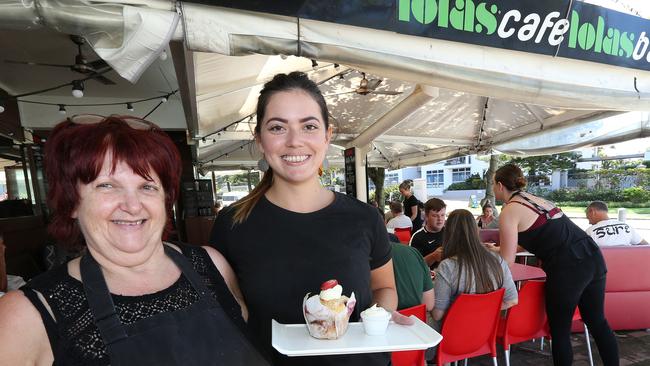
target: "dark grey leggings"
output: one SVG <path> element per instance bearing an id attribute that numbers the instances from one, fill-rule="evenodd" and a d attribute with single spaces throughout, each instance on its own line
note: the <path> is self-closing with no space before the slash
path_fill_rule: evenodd
<path id="1" fill-rule="evenodd" d="M 583 319 L 595 341 L 604 365 L 608 366 L 619 365 L 617 341 L 604 316 L 604 305 L 606 272 L 604 260 L 599 250 L 589 256 L 569 266 L 556 266 L 547 269 L 546 294 L 546 309 L 548 316 L 552 340 L 552 351 L 554 365 L 572 365 L 573 355 L 570 338 L 572 319 L 576 306 L 578 306 Z"/>

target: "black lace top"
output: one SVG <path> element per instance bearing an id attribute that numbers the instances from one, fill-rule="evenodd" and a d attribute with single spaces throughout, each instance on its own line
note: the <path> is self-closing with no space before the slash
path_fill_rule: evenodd
<path id="1" fill-rule="evenodd" d="M 82 283 L 68 274 L 66 265 L 62 265 L 33 279 L 21 289 L 40 312 L 46 328 L 55 359 L 55 365 L 109 365 L 110 361 L 97 327 L 96 327 L 85 296 Z M 198 300 L 199 296 L 182 274 L 173 285 L 156 293 L 139 296 L 131 296 L 111 295 L 120 321 L 124 324 L 130 324 L 160 313 L 170 312 L 188 307 Z M 179 244 L 180 248 L 226 312 L 245 334 L 245 324 L 241 316 L 241 310 L 209 256 L 203 248 Z M 36 299 L 32 290 L 39 292 L 44 296 L 53 313 L 55 322 L 41 304 L 35 303 Z"/>

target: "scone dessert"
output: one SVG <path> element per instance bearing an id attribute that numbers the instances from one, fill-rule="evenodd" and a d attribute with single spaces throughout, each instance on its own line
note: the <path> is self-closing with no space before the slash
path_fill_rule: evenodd
<path id="1" fill-rule="evenodd" d="M 353 292 L 349 298 L 342 294 L 343 290 L 337 280 L 328 280 L 321 285 L 321 291 L 319 295 L 310 296 L 308 292 L 303 301 L 303 313 L 311 336 L 320 339 L 336 339 L 342 336 L 347 330 L 349 318 L 353 311 L 356 300 Z"/>

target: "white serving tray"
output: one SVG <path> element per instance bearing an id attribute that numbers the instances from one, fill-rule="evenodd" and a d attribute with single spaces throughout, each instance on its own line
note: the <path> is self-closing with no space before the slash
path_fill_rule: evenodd
<path id="1" fill-rule="evenodd" d="M 272 346 L 281 353 L 290 356 L 309 356 L 385 352 L 427 349 L 436 345 L 442 340 L 442 336 L 429 326 L 414 316 L 410 316 L 416 322 L 412 325 L 401 325 L 390 322 L 386 334 L 379 336 L 366 336 L 361 322 L 350 322 L 346 334 L 337 340 L 321 340 L 311 337 L 308 332 L 306 324 L 281 324 L 272 319 Z"/>

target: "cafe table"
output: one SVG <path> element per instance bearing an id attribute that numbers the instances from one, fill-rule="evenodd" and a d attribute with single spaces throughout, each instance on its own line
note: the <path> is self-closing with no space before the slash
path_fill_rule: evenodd
<path id="1" fill-rule="evenodd" d="M 542 269 L 538 267 L 525 265 L 517 263 L 510 264 L 510 269 L 512 276 L 514 282 L 517 283 L 518 289 L 522 281 L 532 280 L 545 279 L 546 275 Z"/>
<path id="2" fill-rule="evenodd" d="M 523 264 L 526 265 L 527 265 L 527 261 L 529 257 L 535 257 L 535 255 L 527 251 L 520 251 L 522 252 L 518 252 L 515 254 L 516 258 L 523 258 Z"/>

